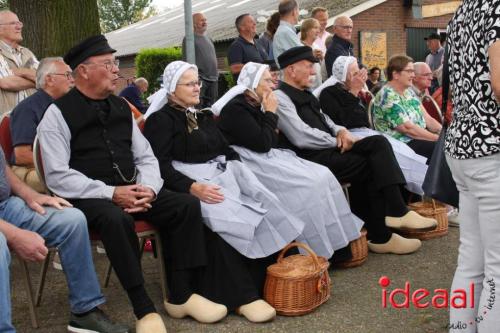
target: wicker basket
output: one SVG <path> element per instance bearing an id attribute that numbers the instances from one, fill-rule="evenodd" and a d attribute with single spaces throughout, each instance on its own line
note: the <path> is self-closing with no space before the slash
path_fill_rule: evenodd
<path id="1" fill-rule="evenodd" d="M 288 316 L 296 316 L 306 314 L 311 312 L 329 299 L 330 295 L 330 278 L 328 274 L 329 263 L 327 259 L 318 256 L 305 244 L 294 242 L 285 247 L 280 254 L 276 264 L 270 265 L 267 269 L 267 275 L 264 290 L 264 297 L 267 302 L 276 309 L 278 314 Z M 309 255 L 292 255 L 284 258 L 284 254 L 292 247 L 298 247 L 307 251 Z"/>
<path id="2" fill-rule="evenodd" d="M 363 264 L 367 260 L 368 254 L 367 232 L 364 228 L 361 231 L 361 236 L 357 239 L 349 243 L 350 249 L 352 254 L 352 258 L 348 260 L 333 264 L 337 268 L 351 268 L 359 266 Z"/>
<path id="3" fill-rule="evenodd" d="M 421 240 L 425 240 L 445 236 L 448 232 L 448 222 L 447 209 L 445 205 L 436 201 L 432 199 L 431 201 L 422 201 L 408 204 L 410 209 L 425 217 L 428 217 L 436 219 L 438 224 L 436 229 L 431 231 L 408 231 L 400 232 L 403 236 L 411 238 L 417 238 Z"/>

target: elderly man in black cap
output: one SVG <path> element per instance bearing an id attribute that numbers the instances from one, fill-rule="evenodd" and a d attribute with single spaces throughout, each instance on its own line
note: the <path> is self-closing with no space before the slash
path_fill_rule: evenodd
<path id="1" fill-rule="evenodd" d="M 75 88 L 49 106 L 38 128 L 47 185 L 58 196 L 66 198 L 85 214 L 90 229 L 98 232 L 114 269 L 131 302 L 137 319 L 136 333 L 161 333 L 167 330 L 145 289 L 141 268 L 138 241 L 135 231 L 134 219 L 146 219 L 158 228 L 164 241 L 170 303 L 178 307 L 178 313 L 192 316 L 201 321 L 210 322 L 219 320 L 226 315 L 227 309 L 194 293 L 191 283 L 194 274 L 208 263 L 199 201 L 192 196 L 164 190 L 158 164 L 149 144 L 136 125 L 126 101 L 113 95 L 118 77 L 118 62 L 113 55 L 114 51 L 103 35 L 88 38 L 71 49 L 63 59 L 74 70 Z"/>
<path id="2" fill-rule="evenodd" d="M 437 79 L 439 70 L 442 66 L 445 49 L 441 45 L 441 36 L 437 33 L 432 33 L 424 39 L 430 52 L 426 57 L 425 62 L 430 68 L 433 73 L 433 78 L 429 92 L 431 94 L 439 87 L 439 83 Z"/>
<path id="3" fill-rule="evenodd" d="M 301 157 L 328 167 L 341 183 L 352 183 L 351 194 L 352 211 L 365 220 L 368 232 L 370 250 L 379 253 L 387 253 L 404 254 L 416 251 L 422 245 L 418 239 L 406 239 L 390 231 L 389 227 L 401 229 L 433 230 L 437 224 L 435 220 L 422 217 L 416 213 L 408 210 L 401 195 L 400 186 L 405 184 L 405 180 L 396 160 L 390 144 L 383 136 L 373 136 L 362 139 L 355 138 L 346 128 L 337 125 L 325 114 L 321 111 L 319 102 L 310 91 L 310 76 L 315 74 L 313 65 L 317 60 L 308 46 L 300 46 L 287 50 L 278 57 L 280 67 L 283 71 L 283 79 L 276 93 L 279 104 L 278 109 L 281 146 L 292 149 Z"/>

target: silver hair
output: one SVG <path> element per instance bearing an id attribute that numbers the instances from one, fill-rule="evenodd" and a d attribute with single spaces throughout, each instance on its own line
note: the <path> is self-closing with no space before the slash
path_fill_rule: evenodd
<path id="1" fill-rule="evenodd" d="M 39 64 L 36 74 L 36 89 L 40 89 L 45 87 L 45 83 L 46 77 L 47 75 L 52 73 L 55 69 L 55 63 L 57 62 L 61 62 L 65 63 L 62 57 L 48 57 L 43 59 L 42 59 Z"/>
<path id="2" fill-rule="evenodd" d="M 135 78 L 134 83 L 137 85 L 144 84 L 148 84 L 147 78 L 146 80 L 144 77 L 140 77 L 136 79 Z"/>

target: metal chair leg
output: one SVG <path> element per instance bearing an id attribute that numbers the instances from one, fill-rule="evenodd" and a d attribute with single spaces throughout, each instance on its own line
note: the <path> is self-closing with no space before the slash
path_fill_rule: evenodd
<path id="1" fill-rule="evenodd" d="M 343 184 L 341 185 L 345 195 L 347 201 L 350 206 L 349 190 L 350 185 L 348 182 L 347 184 Z"/>
<path id="2" fill-rule="evenodd" d="M 112 271 L 112 267 L 111 263 L 108 258 L 108 263 L 106 269 L 104 285 L 105 289 L 106 288 L 108 287 Z"/>
<path id="3" fill-rule="evenodd" d="M 155 247 L 158 257 L 159 262 L 160 260 L 160 273 L 161 285 L 163 300 L 166 301 L 167 299 L 167 285 L 166 270 L 164 258 L 163 254 L 163 250 L 162 241 L 159 233 L 155 231 Z"/>
<path id="4" fill-rule="evenodd" d="M 42 295 L 44 287 L 46 276 L 48 269 L 49 263 L 50 265 L 52 251 L 50 249 L 43 263 L 42 264 L 39 277 L 39 281 L 35 296 L 35 306 L 39 306 L 41 302 Z"/>
<path id="5" fill-rule="evenodd" d="M 33 296 L 33 290 L 30 276 L 27 264 L 23 259 L 19 258 L 22 267 L 25 283 L 26 290 L 27 292 L 30 314 L 33 329 L 34 328 L 38 328 L 39 326 L 37 319 L 36 311 L 35 308 L 35 304 Z"/>

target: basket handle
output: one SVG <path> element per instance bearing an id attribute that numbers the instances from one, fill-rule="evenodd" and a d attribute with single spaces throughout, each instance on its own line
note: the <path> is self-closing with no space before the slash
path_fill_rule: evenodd
<path id="1" fill-rule="evenodd" d="M 282 261 L 284 256 L 287 251 L 293 247 L 296 247 L 304 249 L 312 258 L 315 265 L 315 269 L 319 269 L 320 268 L 320 264 L 317 256 L 313 250 L 307 245 L 303 243 L 297 242 L 293 242 L 289 244 L 281 251 L 281 252 L 277 260 L 278 264 Z"/>

